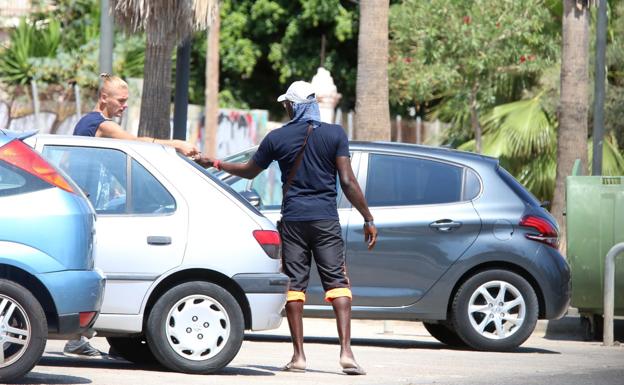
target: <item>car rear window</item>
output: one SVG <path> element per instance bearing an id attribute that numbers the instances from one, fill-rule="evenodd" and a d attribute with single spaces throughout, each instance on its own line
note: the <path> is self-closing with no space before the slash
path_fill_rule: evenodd
<path id="1" fill-rule="evenodd" d="M 212 173 L 187 157 L 178 153 L 178 155 L 188 163 L 208 177 L 219 185 L 225 190 L 242 203 L 248 208 L 261 217 L 263 215 L 248 201 L 227 184 L 222 181 L 218 178 Z"/>
<path id="2" fill-rule="evenodd" d="M 515 192 L 518 197 L 531 206 L 536 207 L 540 207 L 540 201 L 531 193 L 520 183 L 506 170 L 502 167 L 498 165 L 497 170 L 498 173 L 508 186 Z"/>
<path id="3" fill-rule="evenodd" d="M 21 194 L 54 187 L 52 185 L 18 168 L 3 161 L 0 161 L 0 197 Z"/>

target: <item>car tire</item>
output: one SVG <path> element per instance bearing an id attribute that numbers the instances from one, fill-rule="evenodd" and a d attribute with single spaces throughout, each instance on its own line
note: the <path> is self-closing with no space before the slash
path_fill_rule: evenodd
<path id="1" fill-rule="evenodd" d="M 43 355 L 48 333 L 46 318 L 43 309 L 38 301 L 29 290 L 18 284 L 4 279 L 0 279 L 0 348 L 4 349 L 3 358 L 0 362 L 0 379 L 3 383 L 17 379 L 29 372 Z"/>
<path id="2" fill-rule="evenodd" d="M 156 302 L 149 315 L 146 335 L 149 346 L 160 363 L 168 368 L 179 372 L 201 374 L 212 373 L 225 367 L 237 354 L 242 344 L 244 333 L 244 322 L 241 308 L 233 296 L 220 286 L 208 282 L 194 281 L 178 285 L 168 291 Z"/>
<path id="3" fill-rule="evenodd" d="M 466 344 L 451 327 L 443 323 L 435 323 L 423 322 L 425 329 L 436 339 L 440 342 L 447 345 L 455 347 L 462 347 L 466 346 Z"/>
<path id="4" fill-rule="evenodd" d="M 158 363 L 158 361 L 150 349 L 145 336 L 139 336 L 137 337 L 108 337 L 106 338 L 111 348 L 110 354 L 116 354 L 128 361 L 138 364 L 148 365 Z"/>
<path id="5" fill-rule="evenodd" d="M 452 324 L 459 337 L 471 347 L 477 350 L 492 351 L 510 351 L 521 345 L 531 334 L 535 327 L 538 315 L 538 303 L 536 295 L 532 287 L 523 277 L 510 271 L 497 269 L 484 271 L 476 274 L 464 282 L 456 293 L 452 306 Z"/>

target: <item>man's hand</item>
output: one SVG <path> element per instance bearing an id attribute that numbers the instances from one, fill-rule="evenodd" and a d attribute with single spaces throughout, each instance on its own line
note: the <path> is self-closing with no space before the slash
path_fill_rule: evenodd
<path id="1" fill-rule="evenodd" d="M 200 153 L 193 160 L 204 168 L 213 167 L 215 159 L 209 157 Z"/>
<path id="2" fill-rule="evenodd" d="M 368 244 L 368 250 L 372 250 L 376 244 L 378 232 L 375 225 L 371 222 L 365 222 L 364 226 L 363 227 L 365 240 Z"/>
<path id="3" fill-rule="evenodd" d="M 199 152 L 199 151 L 196 146 L 193 145 L 185 141 L 184 141 L 176 139 L 172 141 L 172 146 L 175 147 L 178 152 L 185 156 L 190 157 L 196 156 Z"/>

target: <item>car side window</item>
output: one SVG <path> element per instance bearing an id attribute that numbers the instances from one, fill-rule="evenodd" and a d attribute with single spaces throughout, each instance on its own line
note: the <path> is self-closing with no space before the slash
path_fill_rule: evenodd
<path id="1" fill-rule="evenodd" d="M 130 174 L 128 174 L 128 166 L 129 156 L 120 150 L 103 148 L 71 146 L 63 146 L 45 145 L 43 152 L 44 157 L 67 173 L 83 190 L 93 205 L 98 214 L 167 214 L 175 211 L 176 207 L 175 199 L 161 183 L 135 159 L 130 159 L 131 163 Z"/>
<path id="2" fill-rule="evenodd" d="M 169 192 L 154 176 L 133 158 L 131 169 L 131 177 L 132 203 L 131 212 L 134 214 L 164 214 L 174 212 L 176 208 L 176 204 L 174 198 Z"/>
<path id="3" fill-rule="evenodd" d="M 369 206 L 398 206 L 436 204 L 456 202 L 462 200 L 463 168 L 445 163 L 436 161 L 413 157 L 377 154 L 370 154 L 366 190 L 366 198 Z"/>
<path id="4" fill-rule="evenodd" d="M 481 190 L 481 186 L 479 178 L 475 172 L 469 169 L 466 169 L 466 172 L 464 184 L 464 200 L 471 200 L 475 198 L 479 194 Z"/>
<path id="5" fill-rule="evenodd" d="M 121 151 L 112 149 L 66 146 L 45 146 L 43 152 L 44 157 L 67 173 L 81 188 L 92 204 L 98 214 L 118 214 L 126 212 L 127 165 L 127 155 Z"/>

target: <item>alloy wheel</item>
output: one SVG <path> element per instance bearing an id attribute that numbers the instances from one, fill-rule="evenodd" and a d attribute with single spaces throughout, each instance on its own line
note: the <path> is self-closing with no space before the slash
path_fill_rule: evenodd
<path id="1" fill-rule="evenodd" d="M 30 341 L 31 331 L 31 326 L 29 318 L 25 310 L 20 304 L 10 297 L 0 294 L 0 345 L 3 349 L 0 349 L 0 368 L 7 367 L 19 360 L 23 356 L 27 349 Z"/>
<path id="2" fill-rule="evenodd" d="M 489 281 L 479 286 L 473 293 L 470 298 L 467 313 L 471 325 L 477 333 L 486 338 L 496 340 L 507 338 L 516 333 L 521 327 L 525 319 L 527 306 L 524 298 L 519 290 L 514 286 L 508 282 L 496 280 L 494 281 Z"/>

